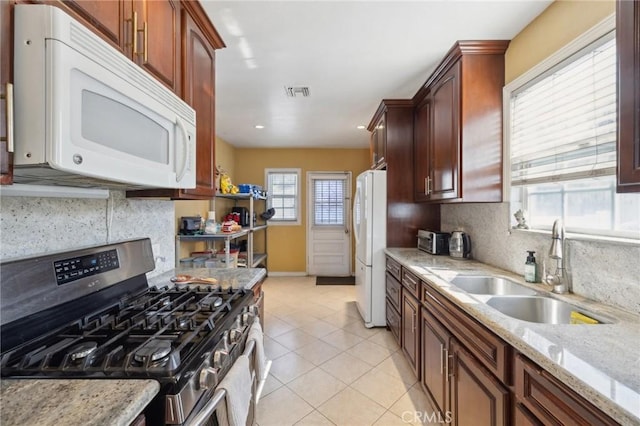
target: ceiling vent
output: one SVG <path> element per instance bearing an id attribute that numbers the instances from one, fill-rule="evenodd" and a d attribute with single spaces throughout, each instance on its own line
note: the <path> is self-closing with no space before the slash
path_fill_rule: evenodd
<path id="1" fill-rule="evenodd" d="M 285 87 L 285 90 L 288 97 L 308 97 L 310 96 L 310 92 L 308 87 L 299 86 L 297 87 Z"/>

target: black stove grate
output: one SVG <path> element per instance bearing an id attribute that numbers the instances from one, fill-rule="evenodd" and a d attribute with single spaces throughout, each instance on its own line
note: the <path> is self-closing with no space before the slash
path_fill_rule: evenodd
<path id="1" fill-rule="evenodd" d="M 230 328 L 238 312 L 252 300 L 252 292 L 241 289 L 223 289 L 213 286 L 152 288 L 144 292 L 74 321 L 58 329 L 30 341 L 2 354 L 0 361 L 3 376 L 90 377 L 149 377 L 178 381 L 179 375 L 189 370 L 188 364 L 201 361 L 197 359 L 202 350 L 216 344 L 223 331 Z"/>

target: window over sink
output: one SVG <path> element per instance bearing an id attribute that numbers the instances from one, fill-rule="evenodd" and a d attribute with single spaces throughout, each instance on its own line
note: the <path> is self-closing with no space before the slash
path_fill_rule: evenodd
<path id="1" fill-rule="evenodd" d="M 510 160 L 506 182 L 510 182 L 510 208 L 512 225 L 516 225 L 515 212 L 523 209 L 528 226 L 532 229 L 550 230 L 555 219 L 561 218 L 567 231 L 576 233 L 640 239 L 640 193 L 616 194 L 616 148 L 617 128 L 616 59 L 615 21 L 613 17 L 604 21 L 505 87 L 504 92 L 504 104 L 506 147 Z"/>

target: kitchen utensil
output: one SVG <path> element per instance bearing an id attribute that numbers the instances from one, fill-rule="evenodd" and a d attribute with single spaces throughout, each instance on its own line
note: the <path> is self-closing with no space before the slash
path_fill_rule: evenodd
<path id="1" fill-rule="evenodd" d="M 184 274 L 180 274 L 170 278 L 170 281 L 176 284 L 217 284 L 218 280 L 214 278 L 208 277 L 196 277 L 189 275 Z"/>
<path id="2" fill-rule="evenodd" d="M 469 235 L 461 231 L 455 231 L 451 233 L 449 241 L 449 251 L 451 257 L 462 258 L 469 258 L 471 253 L 471 243 Z"/>

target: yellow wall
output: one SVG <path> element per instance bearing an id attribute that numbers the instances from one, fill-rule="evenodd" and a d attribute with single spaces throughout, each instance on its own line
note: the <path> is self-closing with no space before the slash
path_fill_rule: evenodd
<path id="1" fill-rule="evenodd" d="M 369 149 L 289 149 L 271 148 L 269 149 L 235 149 L 235 172 L 234 183 L 245 183 L 265 186 L 265 168 L 301 168 L 301 224 L 296 226 L 273 226 L 268 229 L 267 234 L 268 254 L 267 265 L 270 272 L 306 272 L 306 172 L 311 171 L 352 171 L 352 186 L 355 187 L 355 178 L 363 171 L 369 168 Z M 256 249 L 260 252 L 263 242 L 258 231 L 255 238 Z M 263 211 L 264 205 L 255 204 L 258 214 Z"/>
<path id="2" fill-rule="evenodd" d="M 510 82 L 567 44 L 605 18 L 615 12 L 615 0 L 609 0 L 587 1 L 559 0 L 553 3 L 517 35 L 511 42 L 505 57 L 505 83 Z"/>

